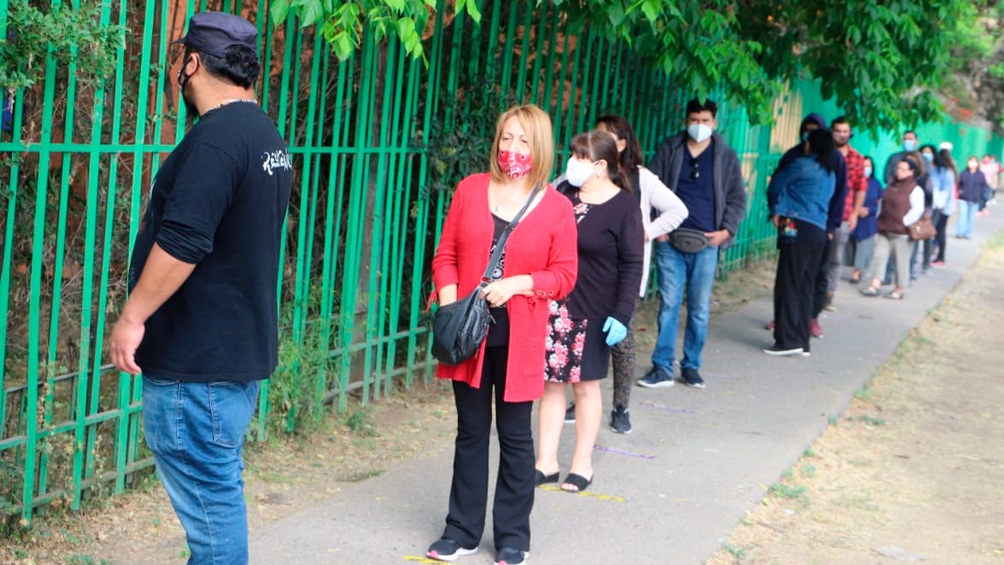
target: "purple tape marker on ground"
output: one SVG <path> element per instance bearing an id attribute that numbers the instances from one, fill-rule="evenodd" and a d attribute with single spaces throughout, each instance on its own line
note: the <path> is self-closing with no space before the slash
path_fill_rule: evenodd
<path id="1" fill-rule="evenodd" d="M 646 459 L 654 459 L 656 455 L 646 454 L 641 454 L 600 445 L 596 444 L 598 445 L 594 445 L 594 449 L 596 450 L 625 455 Z"/>
<path id="2" fill-rule="evenodd" d="M 678 408 L 667 406 L 659 405 L 649 401 L 644 401 L 639 403 L 640 406 L 654 409 L 682 413 L 690 414 L 692 412 L 686 409 Z"/>

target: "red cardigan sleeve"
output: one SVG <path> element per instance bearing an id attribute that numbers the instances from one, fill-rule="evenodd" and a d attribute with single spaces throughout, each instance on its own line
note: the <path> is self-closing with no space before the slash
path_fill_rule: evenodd
<path id="1" fill-rule="evenodd" d="M 434 288 L 434 294 L 446 286 L 458 284 L 459 280 L 459 275 L 457 257 L 457 243 L 458 227 L 464 212 L 465 194 L 466 196 L 465 184 L 462 182 L 454 193 L 444 224 L 438 248 L 432 262 L 432 272 Z"/>
<path id="2" fill-rule="evenodd" d="M 553 217 L 556 223 L 556 228 L 552 233 L 549 248 L 548 267 L 545 269 L 529 273 L 533 281 L 533 290 L 537 298 L 555 300 L 567 296 L 574 288 L 577 276 L 578 259 L 577 238 L 577 228 L 570 201 L 550 187 L 551 194 L 545 195 L 553 200 Z"/>

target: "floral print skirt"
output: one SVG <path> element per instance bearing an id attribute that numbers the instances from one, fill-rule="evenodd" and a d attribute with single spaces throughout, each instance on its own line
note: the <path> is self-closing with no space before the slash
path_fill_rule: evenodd
<path id="1" fill-rule="evenodd" d="M 601 379 L 606 377 L 609 367 L 610 349 L 605 342 L 605 336 L 602 331 L 602 320 L 574 319 L 570 318 L 565 301 L 549 301 L 549 329 L 546 346 L 545 381 L 552 382 L 574 383 Z"/>

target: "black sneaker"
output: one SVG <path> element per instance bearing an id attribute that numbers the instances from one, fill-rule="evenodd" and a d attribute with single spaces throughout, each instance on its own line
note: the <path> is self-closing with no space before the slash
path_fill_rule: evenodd
<path id="1" fill-rule="evenodd" d="M 511 547 L 502 547 L 498 552 L 496 556 L 495 563 L 497 565 L 518 565 L 526 563 L 529 552 Z"/>
<path id="2" fill-rule="evenodd" d="M 675 383 L 672 373 L 661 367 L 654 365 L 646 375 L 637 382 L 638 386 L 649 388 L 666 387 L 672 387 Z"/>
<path id="3" fill-rule="evenodd" d="M 681 376 L 684 384 L 691 387 L 701 389 L 705 388 L 705 383 L 697 369 L 687 368 L 681 369 Z"/>
<path id="4" fill-rule="evenodd" d="M 476 553 L 478 549 L 476 546 L 472 548 L 465 548 L 458 542 L 450 538 L 443 537 L 431 545 L 427 553 L 428 557 L 435 560 L 450 562 L 455 561 L 458 557 Z"/>
<path id="5" fill-rule="evenodd" d="M 574 424 L 576 420 L 575 415 L 575 402 L 571 402 L 566 410 L 564 419 L 564 423 L 569 424 Z"/>
<path id="6" fill-rule="evenodd" d="M 631 434 L 632 428 L 630 421 L 628 409 L 620 407 L 614 407 L 611 413 L 611 418 L 610 427 L 614 432 L 622 434 Z"/>

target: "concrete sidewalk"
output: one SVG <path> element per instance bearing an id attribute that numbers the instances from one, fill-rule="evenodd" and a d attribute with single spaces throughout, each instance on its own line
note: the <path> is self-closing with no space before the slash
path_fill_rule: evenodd
<path id="1" fill-rule="evenodd" d="M 759 351 L 772 343 L 771 334 L 761 328 L 773 315 L 770 300 L 758 300 L 712 319 L 704 357 L 705 391 L 681 386 L 657 389 L 633 388 L 631 406 L 633 434 L 619 436 L 608 429 L 610 381 L 605 381 L 605 412 L 594 459 L 595 481 L 587 492 L 577 495 L 539 488 L 532 517 L 533 538 L 529 562 L 542 565 L 577 563 L 700 564 L 712 554 L 763 494 L 801 455 L 827 424 L 830 416 L 843 412 L 853 395 L 894 352 L 904 335 L 924 318 L 971 266 L 983 241 L 1004 225 L 1004 209 L 990 208 L 992 216 L 977 218 L 974 240 L 947 239 L 948 266 L 920 279 L 902 301 L 860 297 L 857 287 L 843 281 L 836 298 L 837 311 L 823 314 L 824 339 L 813 341 L 812 357 L 771 358 Z M 341 491 L 290 517 L 251 533 L 252 564 L 388 564 L 424 561 L 424 550 L 443 532 L 452 466 L 452 441 L 444 441 L 419 458 L 403 462 L 378 477 L 345 486 Z M 480 565 L 493 563 L 490 515 L 480 552 L 457 562 Z M 573 440 L 572 426 L 566 426 L 562 439 L 561 461 L 567 471 Z M 639 375 L 647 368 L 648 352 L 639 352 Z"/>

